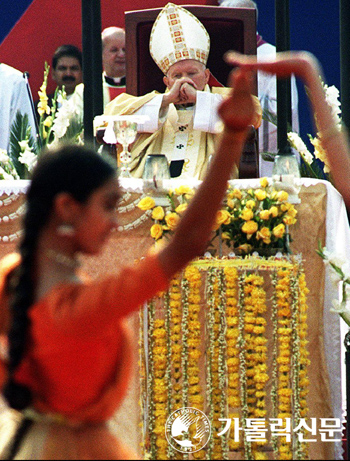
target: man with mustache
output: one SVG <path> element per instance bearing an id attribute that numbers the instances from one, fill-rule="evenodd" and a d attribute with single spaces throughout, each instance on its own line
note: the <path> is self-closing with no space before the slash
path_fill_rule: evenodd
<path id="1" fill-rule="evenodd" d="M 75 89 L 78 84 L 82 83 L 82 79 L 83 75 L 82 70 L 82 53 L 76 46 L 68 44 L 69 45 L 63 45 L 56 49 L 52 59 L 52 77 L 60 89 L 64 86 L 68 98 L 73 94 Z"/>

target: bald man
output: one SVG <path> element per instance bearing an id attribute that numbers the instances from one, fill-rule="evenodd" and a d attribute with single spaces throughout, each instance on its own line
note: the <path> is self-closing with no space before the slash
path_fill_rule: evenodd
<path id="1" fill-rule="evenodd" d="M 117 27 L 108 27 L 102 31 L 101 37 L 102 41 L 103 86 L 103 106 L 105 107 L 111 101 L 126 90 L 126 82 L 125 78 L 126 70 L 125 45 L 125 33 L 124 29 Z M 83 114 L 83 98 L 84 84 L 79 84 L 76 88 L 72 98 L 72 103 L 81 114 Z"/>
<path id="2" fill-rule="evenodd" d="M 102 31 L 102 49 L 103 75 L 103 84 L 104 106 L 121 93 L 125 91 L 126 58 L 125 55 L 125 33 L 124 29 L 117 27 L 108 27 Z"/>

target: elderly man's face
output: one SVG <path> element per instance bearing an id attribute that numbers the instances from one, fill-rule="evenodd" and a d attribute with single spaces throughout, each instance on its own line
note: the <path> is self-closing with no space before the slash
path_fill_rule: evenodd
<path id="1" fill-rule="evenodd" d="M 107 36 L 103 39 L 103 52 L 102 56 L 103 60 L 103 68 L 107 76 L 112 77 L 121 77 L 125 76 L 126 72 L 126 66 L 125 43 L 125 31 L 120 31 L 114 33 Z"/>
<path id="2" fill-rule="evenodd" d="M 170 67 L 167 74 L 164 78 L 164 82 L 166 86 L 170 89 L 174 84 L 176 80 L 186 77 L 192 80 L 196 86 L 196 90 L 203 91 L 206 84 L 208 83 L 210 75 L 210 71 L 200 62 L 195 60 L 184 60 L 176 63 Z"/>

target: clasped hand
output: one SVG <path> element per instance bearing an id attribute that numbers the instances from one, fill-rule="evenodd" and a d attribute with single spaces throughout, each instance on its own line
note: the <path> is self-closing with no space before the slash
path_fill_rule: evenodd
<path id="1" fill-rule="evenodd" d="M 175 81 L 175 82 L 169 90 L 169 92 L 165 93 L 163 97 L 163 105 L 168 105 L 172 103 L 175 104 L 191 104 L 189 103 L 195 104 L 197 96 L 197 88 L 195 83 L 189 78 L 185 77 Z"/>

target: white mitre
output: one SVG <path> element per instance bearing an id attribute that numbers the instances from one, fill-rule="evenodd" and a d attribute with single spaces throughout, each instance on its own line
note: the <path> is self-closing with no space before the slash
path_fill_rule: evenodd
<path id="1" fill-rule="evenodd" d="M 178 61 L 189 59 L 197 60 L 206 65 L 210 48 L 210 38 L 208 33 L 202 23 L 191 13 L 187 10 L 179 6 L 172 3 L 168 3 L 159 14 L 152 28 L 150 39 L 150 52 L 153 59 L 165 75 L 169 68 Z"/>

